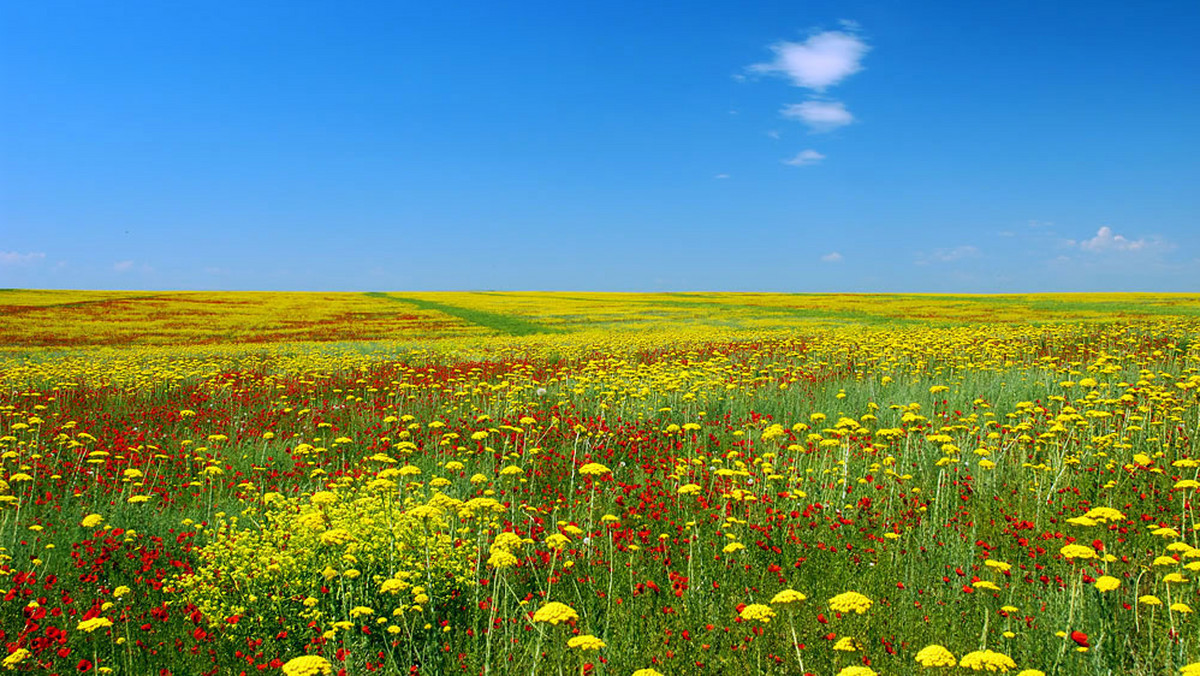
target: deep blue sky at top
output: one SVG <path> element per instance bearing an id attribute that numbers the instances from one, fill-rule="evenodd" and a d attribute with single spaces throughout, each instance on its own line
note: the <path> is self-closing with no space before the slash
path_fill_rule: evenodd
<path id="1" fill-rule="evenodd" d="M 1200 2 L 680 2 L 674 3 L 70 2 L 2 0 L 0 4 L 0 287 L 374 290 L 431 289 L 891 291 L 1198 290 L 1200 268 Z M 825 80 L 805 82 L 777 58 L 797 54 L 800 69 L 830 67 Z"/>

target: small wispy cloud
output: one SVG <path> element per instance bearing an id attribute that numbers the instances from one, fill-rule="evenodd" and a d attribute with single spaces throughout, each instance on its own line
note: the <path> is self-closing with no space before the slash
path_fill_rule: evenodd
<path id="1" fill-rule="evenodd" d="M 816 164 L 827 158 L 824 154 L 812 149 L 805 149 L 793 157 L 782 161 L 785 164 L 793 166 L 808 166 Z"/>
<path id="2" fill-rule="evenodd" d="M 730 174 L 726 173 L 719 173 L 714 176 L 715 179 L 728 179 L 730 178 Z"/>
<path id="3" fill-rule="evenodd" d="M 783 117 L 802 121 L 815 133 L 827 132 L 852 123 L 855 119 L 842 102 L 810 100 L 799 104 L 791 104 L 784 107 L 780 112 Z"/>
<path id="4" fill-rule="evenodd" d="M 0 251 L 0 266 L 21 266 L 35 264 L 45 259 L 45 253 L 41 252 L 30 252 L 24 253 L 12 251 Z"/>
<path id="5" fill-rule="evenodd" d="M 784 76 L 790 79 L 794 85 L 820 92 L 840 82 L 847 77 L 862 70 L 861 61 L 870 48 L 856 33 L 843 31 L 825 31 L 811 36 L 803 42 L 782 41 L 770 46 L 775 55 L 773 61 L 751 65 L 748 70 L 753 73 Z"/>
<path id="6" fill-rule="evenodd" d="M 981 251 L 973 245 L 961 245 L 956 247 L 935 249 L 931 252 L 918 254 L 916 262 L 917 265 L 926 265 L 932 263 L 951 263 L 979 256 Z"/>
<path id="7" fill-rule="evenodd" d="M 824 255 L 820 257 L 820 260 L 825 263 L 838 263 L 842 262 L 844 258 L 843 255 L 838 252 L 834 251 Z"/>
<path id="8" fill-rule="evenodd" d="M 113 266 L 113 270 L 119 273 L 123 273 L 132 270 L 135 264 L 133 260 L 126 260 L 117 262 Z"/>

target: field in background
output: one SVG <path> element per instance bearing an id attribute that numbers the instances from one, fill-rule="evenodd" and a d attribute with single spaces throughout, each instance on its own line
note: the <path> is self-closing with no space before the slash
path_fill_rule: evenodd
<path id="1" fill-rule="evenodd" d="M 0 290 L 0 341 L 8 346 L 177 345 L 314 341 L 417 341 L 472 336 L 519 336 L 532 334 L 693 328 L 747 330 L 807 328 L 816 325 L 963 325 L 982 322 L 1012 324 L 1173 317 L 1200 317 L 1200 294 L 1053 294 L 969 296 L 927 295 L 680 293 L 665 294 L 550 292 L 333 293 L 239 292 L 125 292 Z"/>
<path id="2" fill-rule="evenodd" d="M 1200 670 L 1200 451 L 1200 296 L 1117 294 L 1007 296 L 508 293 L 168 293 L 0 291 L 0 663 L 16 672 L 206 674 L 799 674 L 858 676 L 925 673 L 1193 674 Z"/>

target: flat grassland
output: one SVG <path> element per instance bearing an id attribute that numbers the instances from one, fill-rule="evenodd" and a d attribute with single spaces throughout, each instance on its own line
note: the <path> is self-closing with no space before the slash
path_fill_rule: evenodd
<path id="1" fill-rule="evenodd" d="M 764 294 L 99 292 L 0 290 L 0 640 L 0 663 L 16 672 L 207 674 L 811 674 L 853 676 L 974 671 L 1072 675 L 1200 673 L 1200 450 L 1200 294 L 1064 294 L 991 296 Z"/>

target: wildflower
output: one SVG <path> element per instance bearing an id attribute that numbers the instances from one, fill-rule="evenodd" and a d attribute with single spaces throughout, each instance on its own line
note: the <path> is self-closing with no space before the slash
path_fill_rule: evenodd
<path id="1" fill-rule="evenodd" d="M 26 648 L 18 648 L 4 659 L 2 663 L 5 668 L 9 669 L 13 669 L 32 654 Z"/>
<path id="2" fill-rule="evenodd" d="M 546 538 L 546 545 L 555 550 L 561 550 L 567 546 L 570 542 L 570 539 L 560 533 L 554 533 Z"/>
<path id="3" fill-rule="evenodd" d="M 1185 614 L 1189 614 L 1193 612 L 1192 608 L 1185 603 L 1181 602 L 1178 602 L 1171 605 L 1169 609 L 1173 611 Z"/>
<path id="4" fill-rule="evenodd" d="M 1200 661 L 1188 664 L 1182 667 L 1180 672 L 1180 676 L 1200 676 Z"/>
<path id="5" fill-rule="evenodd" d="M 602 464 L 592 462 L 594 463 L 588 463 L 579 468 L 579 474 L 594 476 L 610 473 L 610 469 Z"/>
<path id="6" fill-rule="evenodd" d="M 857 592 L 849 591 L 835 596 L 829 600 L 829 605 L 832 610 L 843 613 L 854 612 L 861 615 L 866 613 L 872 605 L 873 601 L 867 597 Z"/>
<path id="7" fill-rule="evenodd" d="M 99 514 L 93 513 L 85 516 L 81 522 L 81 525 L 86 528 L 95 528 L 103 521 L 103 517 Z"/>
<path id="8" fill-rule="evenodd" d="M 507 550 L 501 549 L 494 549 L 491 554 L 487 562 L 489 566 L 499 569 L 511 567 L 517 565 L 520 560 Z"/>
<path id="9" fill-rule="evenodd" d="M 630 676 L 665 676 L 660 672 L 651 668 L 645 668 L 634 671 Z"/>
<path id="10" fill-rule="evenodd" d="M 558 602 L 549 602 L 533 614 L 532 620 L 535 622 L 544 622 L 552 625 L 556 625 L 563 622 L 578 620 L 579 617 L 575 610 L 565 604 Z"/>
<path id="11" fill-rule="evenodd" d="M 789 588 L 779 592 L 772 598 L 770 603 L 776 605 L 792 605 L 797 604 L 803 601 L 807 598 L 804 594 Z"/>
<path id="12" fill-rule="evenodd" d="M 355 539 L 353 535 L 347 530 L 338 528 L 327 531 L 320 535 L 321 542 L 326 545 L 334 546 L 347 544 Z"/>
<path id="13" fill-rule="evenodd" d="M 607 646 L 601 639 L 589 634 L 577 636 L 570 639 L 567 644 L 569 648 L 577 648 L 581 650 L 598 650 Z"/>
<path id="14" fill-rule="evenodd" d="M 861 643 L 852 637 L 845 636 L 839 639 L 833 646 L 833 650 L 845 652 L 853 652 L 862 648 Z"/>
<path id="15" fill-rule="evenodd" d="M 82 631 L 87 633 L 91 633 L 100 628 L 109 627 L 113 624 L 111 620 L 105 617 L 97 617 L 81 621 L 77 626 L 77 630 Z"/>
<path id="16" fill-rule="evenodd" d="M 982 671 L 1007 673 L 1011 669 L 1017 668 L 1015 662 L 1007 655 L 989 650 L 982 650 L 968 653 L 961 660 L 958 666 L 976 671 Z"/>
<path id="17" fill-rule="evenodd" d="M 1082 559 L 1089 559 L 1097 557 L 1094 549 L 1086 545 L 1068 544 L 1060 549 L 1060 553 L 1067 559 L 1072 560 L 1077 558 Z"/>
<path id="18" fill-rule="evenodd" d="M 113 591 L 113 596 L 116 598 L 120 598 L 125 595 L 130 593 L 131 591 L 130 587 L 122 585 L 117 587 Z"/>
<path id="19" fill-rule="evenodd" d="M 285 663 L 282 668 L 285 676 L 318 676 L 316 675 L 329 676 L 332 672 L 332 666 L 330 662 L 321 656 L 315 655 L 308 655 L 294 658 Z"/>
<path id="20" fill-rule="evenodd" d="M 1098 578 L 1095 583 L 1095 587 L 1098 591 L 1105 592 L 1114 590 L 1120 587 L 1120 580 L 1111 576 L 1104 575 Z"/>
<path id="21" fill-rule="evenodd" d="M 1167 574 L 1163 578 L 1163 582 L 1170 583 L 1183 583 L 1189 581 L 1182 574 L 1175 572 Z"/>
<path id="22" fill-rule="evenodd" d="M 744 620 L 756 620 L 765 624 L 770 622 L 771 618 L 775 617 L 776 613 L 767 605 L 763 604 L 748 604 L 741 610 L 740 615 Z"/>
<path id="23" fill-rule="evenodd" d="M 700 492 L 701 488 L 698 484 L 690 483 L 682 486 L 677 490 L 678 494 L 683 495 L 687 495 L 696 493 Z"/>
<path id="24" fill-rule="evenodd" d="M 1046 676 L 1045 672 L 1035 669 L 1027 669 L 1017 673 L 1017 676 Z"/>
<path id="25" fill-rule="evenodd" d="M 313 494 L 310 498 L 311 503 L 318 506 L 331 505 L 337 502 L 338 498 L 337 494 L 329 491 L 320 491 Z"/>
<path id="26" fill-rule="evenodd" d="M 722 548 L 723 553 L 730 554 L 740 550 L 746 549 L 744 545 L 738 542 L 733 542 Z"/>
<path id="27" fill-rule="evenodd" d="M 957 660 L 951 652 L 943 646 L 936 644 L 932 644 L 922 649 L 916 654 L 915 659 L 918 663 L 927 668 L 942 667 L 952 667 L 957 665 Z"/>
<path id="28" fill-rule="evenodd" d="M 1153 595 L 1144 595 L 1138 598 L 1139 603 L 1144 605 L 1157 606 L 1162 605 L 1162 601 L 1157 597 Z"/>
<path id="29" fill-rule="evenodd" d="M 837 676 L 878 676 L 877 672 L 865 666 L 853 665 L 844 668 L 837 673 Z"/>
<path id="30" fill-rule="evenodd" d="M 357 619 L 361 617 L 368 617 L 374 615 L 375 612 L 372 608 L 364 606 L 357 606 L 350 610 L 349 614 L 352 619 Z"/>

